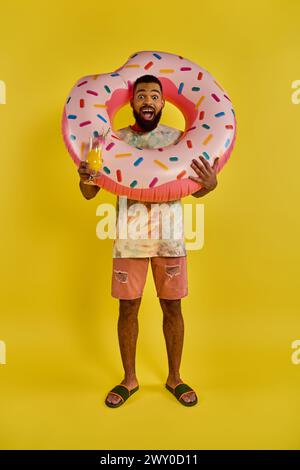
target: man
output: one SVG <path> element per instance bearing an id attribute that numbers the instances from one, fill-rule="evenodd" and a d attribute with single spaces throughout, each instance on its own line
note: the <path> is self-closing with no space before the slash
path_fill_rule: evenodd
<path id="1" fill-rule="evenodd" d="M 169 372 L 165 387 L 185 406 L 194 406 L 197 402 L 196 392 L 182 380 L 179 371 L 183 347 L 184 325 L 181 309 L 181 298 L 187 295 L 187 261 L 184 238 L 169 238 L 121 239 L 117 236 L 114 242 L 113 253 L 112 296 L 119 299 L 118 336 L 121 356 L 125 374 L 122 382 L 111 390 L 105 400 L 106 406 L 117 407 L 123 404 L 139 387 L 135 369 L 136 344 L 138 333 L 138 315 L 149 262 L 150 262 L 157 293 L 163 314 L 163 328 L 168 358 Z M 130 102 L 135 119 L 134 125 L 118 130 L 116 134 L 130 145 L 142 148 L 158 148 L 173 144 L 180 139 L 182 132 L 176 129 L 159 124 L 165 102 L 161 82 L 153 75 L 144 75 L 136 80 L 133 87 L 133 94 Z M 198 159 L 194 159 L 191 165 L 197 176 L 191 174 L 190 178 L 204 186 L 192 196 L 201 197 L 213 190 L 217 185 L 217 158 L 212 168 L 201 155 Z M 91 173 L 86 163 L 82 162 L 79 168 L 80 180 L 80 188 L 85 198 L 90 199 L 96 195 L 100 187 L 85 184 Z M 183 233 L 182 207 L 180 199 L 166 203 L 176 216 L 178 229 Z M 162 218 L 157 217 L 147 225 L 146 230 L 160 229 Z M 117 203 L 118 225 L 120 222 L 120 199 L 118 196 Z M 154 203 L 143 202 L 149 214 Z M 138 201 L 127 199 L 127 210 Z M 131 214 L 127 219 L 128 225 L 135 216 Z"/>

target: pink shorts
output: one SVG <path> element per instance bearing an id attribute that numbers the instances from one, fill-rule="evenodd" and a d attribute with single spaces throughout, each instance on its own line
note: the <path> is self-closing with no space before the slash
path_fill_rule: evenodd
<path id="1" fill-rule="evenodd" d="M 172 300 L 181 298 L 188 295 L 187 269 L 187 256 L 179 257 L 165 257 L 131 258 L 113 258 L 113 266 L 111 292 L 112 297 L 120 299 L 133 299 L 142 297 L 144 287 L 147 275 L 149 260 L 150 258 L 153 277 L 156 289 L 157 297 L 164 299 L 168 299 Z"/>

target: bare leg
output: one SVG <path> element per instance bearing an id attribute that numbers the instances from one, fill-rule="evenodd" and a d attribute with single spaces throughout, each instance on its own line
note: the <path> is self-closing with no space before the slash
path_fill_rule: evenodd
<path id="1" fill-rule="evenodd" d="M 174 300 L 160 299 L 159 298 L 163 313 L 163 330 L 165 338 L 168 357 L 169 374 L 166 383 L 173 388 L 179 383 L 184 383 L 180 377 L 180 366 L 183 348 L 184 332 L 184 323 L 181 308 L 181 299 Z M 194 392 L 189 392 L 182 397 L 183 401 L 189 402 L 194 401 L 196 397 Z"/>
<path id="2" fill-rule="evenodd" d="M 119 304 L 118 334 L 120 351 L 125 375 L 123 380 L 121 383 L 127 386 L 130 390 L 134 388 L 138 385 L 135 368 L 136 346 L 138 334 L 138 313 L 141 301 L 141 298 L 140 298 L 130 300 L 120 299 Z M 122 400 L 115 395 L 109 393 L 106 400 L 115 404 Z"/>

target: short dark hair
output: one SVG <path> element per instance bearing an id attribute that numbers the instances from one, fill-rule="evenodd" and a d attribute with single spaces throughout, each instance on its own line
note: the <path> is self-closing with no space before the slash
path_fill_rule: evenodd
<path id="1" fill-rule="evenodd" d="M 161 93 L 163 93 L 162 85 L 160 81 L 156 76 L 150 75 L 145 75 L 138 77 L 134 83 L 133 88 L 133 94 L 134 94 L 136 87 L 139 83 L 157 83 L 160 87 Z"/>

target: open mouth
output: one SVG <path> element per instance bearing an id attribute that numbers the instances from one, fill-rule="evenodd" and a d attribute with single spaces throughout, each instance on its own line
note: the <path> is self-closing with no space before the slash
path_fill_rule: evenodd
<path id="1" fill-rule="evenodd" d="M 143 117 L 145 120 L 149 120 L 153 119 L 153 118 L 155 114 L 153 109 L 151 108 L 143 108 L 141 111 L 141 113 Z"/>

